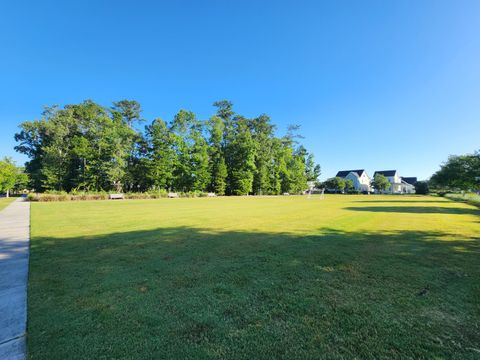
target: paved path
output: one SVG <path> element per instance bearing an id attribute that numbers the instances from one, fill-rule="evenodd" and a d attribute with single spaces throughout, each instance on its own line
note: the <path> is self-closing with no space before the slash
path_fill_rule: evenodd
<path id="1" fill-rule="evenodd" d="M 25 343 L 27 314 L 26 309 L 27 280 L 28 276 L 28 264 L 30 229 L 30 203 L 19 198 L 4 209 L 0 211 L 0 359 L 4 360 L 25 359 L 26 348 Z"/>

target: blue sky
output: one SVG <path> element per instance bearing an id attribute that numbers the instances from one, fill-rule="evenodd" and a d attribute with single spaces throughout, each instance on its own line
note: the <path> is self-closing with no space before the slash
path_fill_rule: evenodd
<path id="1" fill-rule="evenodd" d="M 480 147 L 480 1 L 130 1 L 47 1 L 4 2 L 0 11 L 0 156 L 11 156 L 20 163 L 27 159 L 15 153 L 13 136 L 20 122 L 38 118 L 44 105 L 75 103 L 88 98 L 107 106 L 113 101 L 126 98 L 139 100 L 149 121 L 157 116 L 169 121 L 180 108 L 192 110 L 202 119 L 213 114 L 212 102 L 221 99 L 230 99 L 239 113 L 249 116 L 268 113 L 282 134 L 289 123 L 301 124 L 305 144 L 315 155 L 323 170 L 322 178 L 333 176 L 338 169 L 365 168 L 371 176 L 375 170 L 398 169 L 402 175 L 428 178 L 449 155 L 472 152 Z"/>

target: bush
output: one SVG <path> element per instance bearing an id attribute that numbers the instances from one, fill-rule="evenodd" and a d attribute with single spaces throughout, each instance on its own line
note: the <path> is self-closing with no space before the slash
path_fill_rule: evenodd
<path id="1" fill-rule="evenodd" d="M 166 190 L 161 189 L 161 190 L 150 191 L 148 194 L 149 194 L 150 198 L 154 199 L 165 198 L 168 196 L 168 191 Z"/>
<path id="2" fill-rule="evenodd" d="M 149 199 L 150 197 L 148 193 L 127 193 L 124 195 L 125 199 Z"/>
<path id="3" fill-rule="evenodd" d="M 419 181 L 415 183 L 415 190 L 416 194 L 425 195 L 427 195 L 429 192 L 429 187 L 427 182 L 425 181 Z"/>
<path id="4" fill-rule="evenodd" d="M 76 201 L 81 200 L 107 200 L 108 198 L 108 193 L 104 192 L 82 192 L 78 193 L 73 193 L 71 196 L 70 200 Z"/>
<path id="5" fill-rule="evenodd" d="M 29 194 L 27 197 L 27 201 L 52 202 L 59 201 L 66 201 L 70 200 L 70 195 L 66 194 L 44 193 L 42 194 Z"/>
<path id="6" fill-rule="evenodd" d="M 44 193 L 28 194 L 27 197 L 27 201 L 36 202 L 74 201 L 99 200 L 109 200 L 109 193 L 105 192 L 80 192 L 76 191 L 69 194 L 69 193 L 58 191 L 49 191 Z M 153 199 L 168 198 L 168 191 L 164 190 L 156 190 L 154 191 L 142 193 L 138 192 L 131 192 L 123 194 L 125 199 Z M 193 191 L 189 192 L 178 192 L 178 197 L 192 198 L 201 197 L 207 197 L 209 193 L 198 191 Z"/>
<path id="7" fill-rule="evenodd" d="M 38 197 L 36 196 L 39 194 L 29 193 L 26 198 L 26 201 L 35 202 L 33 201 L 38 201 Z"/>

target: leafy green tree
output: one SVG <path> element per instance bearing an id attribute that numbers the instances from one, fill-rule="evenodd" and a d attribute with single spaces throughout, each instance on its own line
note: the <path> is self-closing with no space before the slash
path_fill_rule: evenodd
<path id="1" fill-rule="evenodd" d="M 70 135 L 70 131 L 74 124 L 72 117 L 72 113 L 69 109 L 63 110 L 54 109 L 48 114 L 51 115 L 45 123 L 39 124 L 44 126 L 43 130 L 45 135 L 42 145 L 42 167 L 40 172 L 42 188 L 49 190 L 69 190 L 69 176 L 72 172 L 72 159 L 68 145 Z"/>
<path id="2" fill-rule="evenodd" d="M 31 158 L 26 165 L 26 170 L 30 174 L 35 190 L 64 190 L 69 191 L 74 189 L 97 190 L 108 190 L 119 184 L 124 178 L 127 165 L 127 160 L 135 140 L 135 132 L 121 119 L 117 117 L 109 117 L 109 112 L 101 106 L 88 100 L 80 104 L 66 105 L 62 110 L 57 107 L 48 108 L 44 111 L 42 120 L 21 123 L 21 131 L 15 135 L 15 139 L 20 143 L 15 149 Z"/>
<path id="3" fill-rule="evenodd" d="M 204 122 L 196 122 L 192 128 L 190 134 L 192 145 L 190 154 L 191 158 L 191 169 L 193 180 L 192 191 L 205 191 L 210 182 L 209 159 L 208 153 L 209 147 L 203 133 Z"/>
<path id="4" fill-rule="evenodd" d="M 20 125 L 21 131 L 15 134 L 15 139 L 18 143 L 15 147 L 16 151 L 26 155 L 29 157 L 29 161 L 26 162 L 25 166 L 25 170 L 30 176 L 30 182 L 34 189 L 41 190 L 42 184 L 41 177 L 43 146 L 43 139 L 45 136 L 45 120 L 38 121 L 25 122 Z"/>
<path id="5" fill-rule="evenodd" d="M 285 173 L 286 164 L 282 157 L 283 145 L 282 140 L 274 137 L 271 141 L 271 149 L 273 157 L 272 161 L 268 164 L 269 180 L 269 187 L 271 195 L 277 195 L 282 193 L 282 178 L 281 174 L 283 170 Z"/>
<path id="6" fill-rule="evenodd" d="M 249 128 L 247 119 L 238 116 L 235 120 L 234 130 L 235 129 L 234 137 L 228 148 L 230 155 L 230 160 L 229 177 L 230 181 L 229 186 L 229 193 L 235 195 L 246 195 L 252 192 L 253 188 L 253 180 L 255 168 L 255 148 L 251 133 Z"/>
<path id="7" fill-rule="evenodd" d="M 276 173 L 280 186 L 280 193 L 289 193 L 291 189 L 291 174 L 289 166 L 293 161 L 293 150 L 289 143 L 284 138 L 279 141 L 280 145 L 277 149 L 275 156 L 276 168 Z"/>
<path id="8" fill-rule="evenodd" d="M 17 167 L 17 172 L 15 182 L 13 189 L 14 191 L 18 193 L 27 189 L 28 187 L 29 182 L 29 178 L 27 173 L 25 173 L 25 168 L 23 167 Z"/>
<path id="9" fill-rule="evenodd" d="M 379 192 L 385 191 L 390 188 L 391 185 L 387 178 L 384 175 L 380 174 L 376 174 L 371 184 L 373 188 Z"/>
<path id="10" fill-rule="evenodd" d="M 354 188 L 354 184 L 352 180 L 350 179 L 346 179 L 344 180 L 345 184 L 345 188 L 344 188 L 346 192 L 349 192 L 353 190 Z"/>
<path id="11" fill-rule="evenodd" d="M 209 183 L 210 178 L 208 156 L 208 145 L 203 135 L 203 123 L 197 120 L 194 113 L 189 111 L 181 110 L 175 117 L 171 126 L 174 136 L 174 146 L 177 156 L 177 161 L 175 165 L 175 188 L 184 191 L 204 191 Z"/>
<path id="12" fill-rule="evenodd" d="M 292 160 L 289 165 L 290 181 L 290 186 L 289 193 L 301 193 L 307 189 L 307 178 L 305 174 L 305 167 L 304 156 L 300 154 L 295 154 Z"/>
<path id="13" fill-rule="evenodd" d="M 251 132 L 255 150 L 255 166 L 253 182 L 253 190 L 254 194 L 270 194 L 276 192 L 271 187 L 270 177 L 272 173 L 271 165 L 273 162 L 274 157 L 272 145 L 274 126 L 267 115 L 263 114 L 247 122 Z"/>
<path id="14" fill-rule="evenodd" d="M 321 174 L 321 168 L 319 164 L 315 164 L 314 157 L 314 156 L 311 152 L 307 157 L 305 167 L 307 168 L 305 169 L 306 173 L 307 181 L 309 181 L 316 182 Z"/>
<path id="15" fill-rule="evenodd" d="M 114 189 L 118 191 L 122 186 L 126 171 L 128 157 L 133 146 L 133 140 L 136 133 L 126 123 L 116 117 L 110 117 L 108 111 L 101 106 L 88 100 L 80 104 L 68 106 L 73 112 L 73 116 L 76 127 L 72 134 L 86 139 L 88 146 L 86 153 L 82 153 L 83 161 L 85 165 L 84 172 L 85 175 L 84 184 L 72 184 L 71 188 L 82 188 L 86 190 L 107 190 Z M 75 163 L 78 163 L 78 154 L 75 154 Z"/>
<path id="16" fill-rule="evenodd" d="M 171 189 L 173 186 L 174 173 L 173 175 L 174 166 L 177 160 L 173 145 L 173 135 L 165 122 L 157 117 L 152 124 L 146 127 L 147 151 L 147 158 L 146 167 L 147 171 L 145 175 L 148 180 L 150 185 L 156 189 Z"/>
<path id="17" fill-rule="evenodd" d="M 223 142 L 224 124 L 222 119 L 217 116 L 213 116 L 209 122 L 209 131 L 210 135 L 209 144 L 209 167 L 211 176 L 210 183 L 208 187 L 209 191 L 214 192 L 218 195 L 225 195 L 226 188 L 227 184 L 226 181 L 228 173 L 222 146 Z"/>
<path id="18" fill-rule="evenodd" d="M 287 133 L 281 140 L 282 147 L 279 154 L 278 161 L 278 167 L 282 193 L 283 192 L 294 193 L 301 193 L 307 189 L 307 173 L 306 164 L 307 152 L 305 148 L 299 144 L 299 139 L 304 138 L 298 132 L 300 126 L 296 125 L 290 125 L 288 128 Z"/>
<path id="19" fill-rule="evenodd" d="M 480 186 L 480 181 L 478 180 L 480 177 L 480 151 L 477 151 L 476 153 L 456 156 L 450 156 L 446 162 L 442 164 L 440 169 L 433 175 L 430 181 L 433 186 L 439 188 L 443 188 L 453 190 L 465 190 L 465 191 L 478 189 Z"/>
<path id="20" fill-rule="evenodd" d="M 16 166 L 14 162 L 9 158 L 5 158 L 2 160 L 0 160 L 0 192 L 5 193 L 8 198 L 9 194 L 14 187 L 18 177 L 18 171 Z"/>
<path id="21" fill-rule="evenodd" d="M 340 177 L 332 177 L 334 178 L 327 179 L 323 184 L 323 185 L 326 189 L 333 190 L 341 192 L 343 192 L 346 186 L 346 183 L 344 179 Z"/>
<path id="22" fill-rule="evenodd" d="M 223 100 L 212 103 L 217 108 L 216 115 L 221 120 L 223 128 L 222 149 L 225 166 L 227 170 L 226 185 L 226 193 L 231 196 L 233 187 L 232 180 L 232 171 L 234 164 L 234 152 L 235 148 L 232 144 L 235 139 L 235 125 L 233 105 L 230 101 Z"/>

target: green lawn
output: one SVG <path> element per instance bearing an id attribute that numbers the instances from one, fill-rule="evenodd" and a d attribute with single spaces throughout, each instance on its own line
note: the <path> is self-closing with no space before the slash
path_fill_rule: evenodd
<path id="1" fill-rule="evenodd" d="M 185 359 L 214 358 L 218 359 L 399 358 L 480 358 L 480 210 L 472 206 L 435 197 L 397 196 L 353 196 L 331 195 L 324 199 L 300 197 L 249 197 L 46 203 L 33 203 L 29 290 L 28 351 L 31 359 Z"/>
<path id="2" fill-rule="evenodd" d="M 11 203 L 17 199 L 14 197 L 8 197 L 10 198 L 2 197 L 4 198 L 0 198 L 0 211 L 2 210 L 6 207 Z"/>

